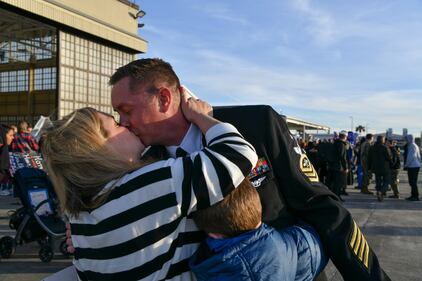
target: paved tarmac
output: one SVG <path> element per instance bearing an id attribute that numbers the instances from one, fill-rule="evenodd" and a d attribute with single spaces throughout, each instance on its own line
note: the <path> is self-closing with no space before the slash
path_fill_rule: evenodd
<path id="1" fill-rule="evenodd" d="M 410 188 L 408 184 L 406 175 L 403 171 L 400 175 L 400 185 L 401 199 L 386 199 L 382 202 L 378 202 L 375 196 L 360 194 L 352 185 L 348 187 L 349 196 L 342 197 L 347 201 L 343 204 L 350 210 L 354 218 L 361 228 L 371 246 L 379 257 L 381 265 L 391 278 L 396 281 L 417 281 L 422 280 L 422 227 L 422 201 L 410 202 L 402 199 L 410 195 Z M 0 264 L 0 281 L 7 281 L 37 281 L 72 264 L 71 260 L 66 258 L 57 251 L 56 255 L 50 263 L 44 263 L 39 260 L 38 255 L 39 248 L 37 243 L 31 243 L 26 245 L 18 246 L 15 254 L 9 259 L 1 259 Z M 14 231 L 10 230 L 8 226 L 9 220 L 7 215 L 8 211 L 19 207 L 16 200 L 8 196 L 0 196 L 0 237 L 7 235 L 13 235 Z M 331 263 L 327 268 L 328 280 L 333 281 L 339 281 L 344 280 Z M 422 194 L 422 172 L 419 176 L 419 188 Z M 374 189 L 374 184 L 371 184 L 370 189 Z"/>

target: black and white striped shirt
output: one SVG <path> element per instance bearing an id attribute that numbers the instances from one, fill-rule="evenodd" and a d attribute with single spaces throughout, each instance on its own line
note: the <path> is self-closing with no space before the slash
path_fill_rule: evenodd
<path id="1" fill-rule="evenodd" d="M 71 218 L 72 241 L 76 250 L 74 262 L 80 280 L 195 280 L 186 265 L 188 258 L 194 253 L 202 237 L 198 236 L 196 226 L 185 217 L 194 210 L 205 208 L 220 201 L 238 185 L 250 171 L 257 161 L 257 156 L 253 148 L 238 132 L 231 124 L 221 123 L 209 129 L 206 136 L 207 147 L 186 157 L 156 162 L 126 175 L 117 181 L 109 183 L 105 188 L 115 186 L 106 202 L 98 208 L 89 212 L 81 212 L 78 218 Z"/>

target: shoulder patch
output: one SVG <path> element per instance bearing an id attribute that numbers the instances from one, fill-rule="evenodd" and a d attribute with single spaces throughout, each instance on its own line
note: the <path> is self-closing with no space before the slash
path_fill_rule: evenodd
<path id="1" fill-rule="evenodd" d="M 257 178 L 253 180 L 251 180 L 251 184 L 256 188 L 260 187 L 262 183 L 266 180 L 267 177 L 266 176 L 262 176 L 264 177 Z"/>
<path id="2" fill-rule="evenodd" d="M 307 156 L 305 154 L 301 154 L 299 166 L 301 171 L 305 174 L 311 182 L 319 182 L 319 178 L 317 173 L 314 168 Z"/>
<path id="3" fill-rule="evenodd" d="M 254 178 L 270 171 L 270 169 L 269 165 L 267 161 L 264 157 L 260 158 L 259 158 L 257 163 L 256 165 L 251 171 L 248 175 L 247 178 L 250 180 Z"/>

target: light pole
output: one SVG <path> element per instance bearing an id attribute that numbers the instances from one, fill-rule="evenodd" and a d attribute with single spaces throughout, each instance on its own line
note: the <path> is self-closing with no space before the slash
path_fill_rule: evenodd
<path id="1" fill-rule="evenodd" d="M 351 120 L 351 131 L 354 132 L 354 128 L 353 130 L 354 126 L 354 121 L 353 116 L 349 116 L 349 117 Z"/>

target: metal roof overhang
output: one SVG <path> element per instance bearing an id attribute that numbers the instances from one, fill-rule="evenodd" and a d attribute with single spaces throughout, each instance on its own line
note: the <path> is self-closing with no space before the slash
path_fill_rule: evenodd
<path id="1" fill-rule="evenodd" d="M 295 130 L 299 131 L 308 130 L 320 130 L 329 131 L 330 129 L 331 128 L 327 126 L 314 123 L 291 117 L 285 117 L 286 121 L 290 130 Z"/>
<path id="2" fill-rule="evenodd" d="M 145 53 L 147 50 L 147 41 L 143 39 L 136 34 L 133 34 L 91 17 L 88 15 L 84 15 L 77 11 L 69 9 L 64 6 L 60 6 L 60 3 L 53 0 L 0 0 L 0 4 L 4 3 L 14 7 L 20 9 L 61 25 L 64 25 L 96 37 L 106 40 L 130 50 L 134 53 Z"/>

